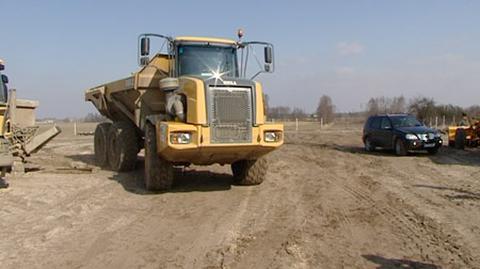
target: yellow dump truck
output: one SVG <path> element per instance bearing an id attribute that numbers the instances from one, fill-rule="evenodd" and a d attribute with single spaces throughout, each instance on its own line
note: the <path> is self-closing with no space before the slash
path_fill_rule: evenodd
<path id="1" fill-rule="evenodd" d="M 283 125 L 267 123 L 264 107 L 264 97 L 261 83 L 252 80 L 261 72 L 274 72 L 273 44 L 265 42 L 242 42 L 240 32 L 238 40 L 198 37 L 171 37 L 155 34 L 141 34 L 138 39 L 138 59 L 141 69 L 127 78 L 89 89 L 85 92 L 85 100 L 93 103 L 99 112 L 110 119 L 113 123 L 102 123 L 97 126 L 94 137 L 95 158 L 98 165 L 117 171 L 133 171 L 140 149 L 145 148 L 145 185 L 148 190 L 165 190 L 171 187 L 173 180 L 173 168 L 177 166 L 221 164 L 230 164 L 237 184 L 251 185 L 260 184 L 265 178 L 267 166 L 265 155 L 283 144 Z M 163 41 L 165 52 L 160 52 L 150 55 L 150 38 L 157 38 Z M 246 76 L 252 62 L 260 64 L 257 72 L 251 77 Z M 264 55 L 259 59 L 255 51 L 261 49 Z"/>

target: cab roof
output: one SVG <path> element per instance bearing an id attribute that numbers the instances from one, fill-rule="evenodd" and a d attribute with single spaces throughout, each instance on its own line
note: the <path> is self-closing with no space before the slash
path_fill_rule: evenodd
<path id="1" fill-rule="evenodd" d="M 219 38 L 207 37 L 202 37 L 184 36 L 179 36 L 181 37 L 177 37 L 173 40 L 176 42 L 206 42 L 217 43 L 233 45 L 237 44 L 237 41 L 230 39 Z"/>

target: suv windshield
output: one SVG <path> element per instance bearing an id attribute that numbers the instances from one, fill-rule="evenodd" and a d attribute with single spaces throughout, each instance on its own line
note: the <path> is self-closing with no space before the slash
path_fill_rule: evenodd
<path id="1" fill-rule="evenodd" d="M 222 46 L 200 45 L 182 45 L 178 47 L 178 72 L 179 76 L 184 75 L 195 75 L 205 77 L 218 77 L 222 76 L 233 77 L 237 77 L 238 75 L 236 55 L 236 50 L 234 47 Z"/>
<path id="2" fill-rule="evenodd" d="M 390 116 L 391 121 L 394 127 L 410 127 L 423 126 L 423 124 L 417 120 L 414 116 Z"/>

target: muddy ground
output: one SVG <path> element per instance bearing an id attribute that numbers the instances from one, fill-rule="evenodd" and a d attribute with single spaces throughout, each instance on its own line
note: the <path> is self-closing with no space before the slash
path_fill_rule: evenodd
<path id="1" fill-rule="evenodd" d="M 139 159 L 137 171 L 122 174 L 96 169 L 92 172 L 70 169 L 72 162 L 77 166 L 93 165 L 93 136 L 73 136 L 71 126 L 64 125 L 64 133 L 30 160 L 43 168 L 15 178 L 9 176 L 11 187 L 0 191 L 0 268 L 429 268 L 480 268 L 480 150 L 459 151 L 445 147 L 435 156 L 419 154 L 398 158 L 387 152 L 367 153 L 362 150 L 360 124 L 340 123 L 320 130 L 317 124 L 301 123 L 299 132 L 295 132 L 292 124 L 287 125 L 287 143 L 269 156 L 270 165 L 266 181 L 259 186 L 245 187 L 233 185 L 229 166 L 191 167 L 179 173 L 173 189 L 167 193 L 148 193 L 143 188 L 143 161 Z M 79 131 L 92 130 L 92 125 L 81 125 Z"/>

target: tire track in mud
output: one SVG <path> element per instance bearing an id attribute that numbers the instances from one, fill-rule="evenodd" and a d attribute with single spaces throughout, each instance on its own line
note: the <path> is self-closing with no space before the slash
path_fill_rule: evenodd
<path id="1" fill-rule="evenodd" d="M 259 186 L 255 186 L 255 194 L 250 202 L 249 213 L 245 215 L 236 238 L 233 244 L 225 246 L 216 252 L 221 252 L 223 261 L 219 267 L 230 268 L 250 268 L 254 266 L 258 268 L 282 268 L 281 264 L 290 264 L 292 268 L 306 268 L 306 263 L 301 245 L 297 243 L 302 240 L 302 230 L 306 221 L 301 201 L 302 191 L 300 190 L 303 186 L 298 184 L 294 178 L 301 178 L 305 172 L 296 169 L 292 175 L 291 171 L 283 168 L 291 166 L 281 153 L 275 153 L 270 160 L 270 166 L 266 182 Z M 290 195 L 285 195 L 287 190 Z"/>
<path id="2" fill-rule="evenodd" d="M 473 257 L 468 249 L 462 247 L 461 245 L 451 242 L 451 238 L 445 237 L 433 220 L 419 214 L 412 208 L 408 206 L 399 200 L 393 201 L 394 197 L 388 190 L 385 194 L 386 202 L 381 204 L 377 201 L 371 198 L 371 193 L 362 188 L 359 184 L 355 184 L 355 189 L 347 182 L 352 182 L 351 178 L 343 177 L 340 173 L 336 173 L 336 180 L 327 179 L 329 183 L 338 186 L 351 196 L 358 203 L 367 208 L 373 209 L 382 217 L 383 221 L 396 228 L 395 230 L 400 231 L 396 236 L 400 238 L 404 236 L 415 242 L 415 247 L 410 247 L 412 251 L 420 250 L 420 254 L 425 261 L 435 262 L 428 252 L 436 253 L 439 258 L 443 255 L 438 252 L 438 247 L 450 253 L 465 266 L 472 266 Z M 337 160 L 336 165 L 328 168 L 330 171 L 334 169 L 347 170 L 352 175 L 356 174 L 358 166 L 364 166 L 365 160 L 360 159 L 355 156 L 346 157 L 340 156 Z M 310 148 L 314 157 L 308 157 L 308 153 L 301 158 L 308 159 L 312 162 L 317 163 L 321 168 L 324 155 Z M 350 154 L 350 153 L 332 151 L 328 158 L 334 158 L 335 155 Z M 325 145 L 320 145 L 321 150 L 328 150 L 335 149 L 335 146 Z M 389 205 L 392 201 L 395 203 L 401 203 L 402 207 L 396 207 Z M 345 159 L 352 159 L 352 158 L 359 159 L 345 164 Z"/>

